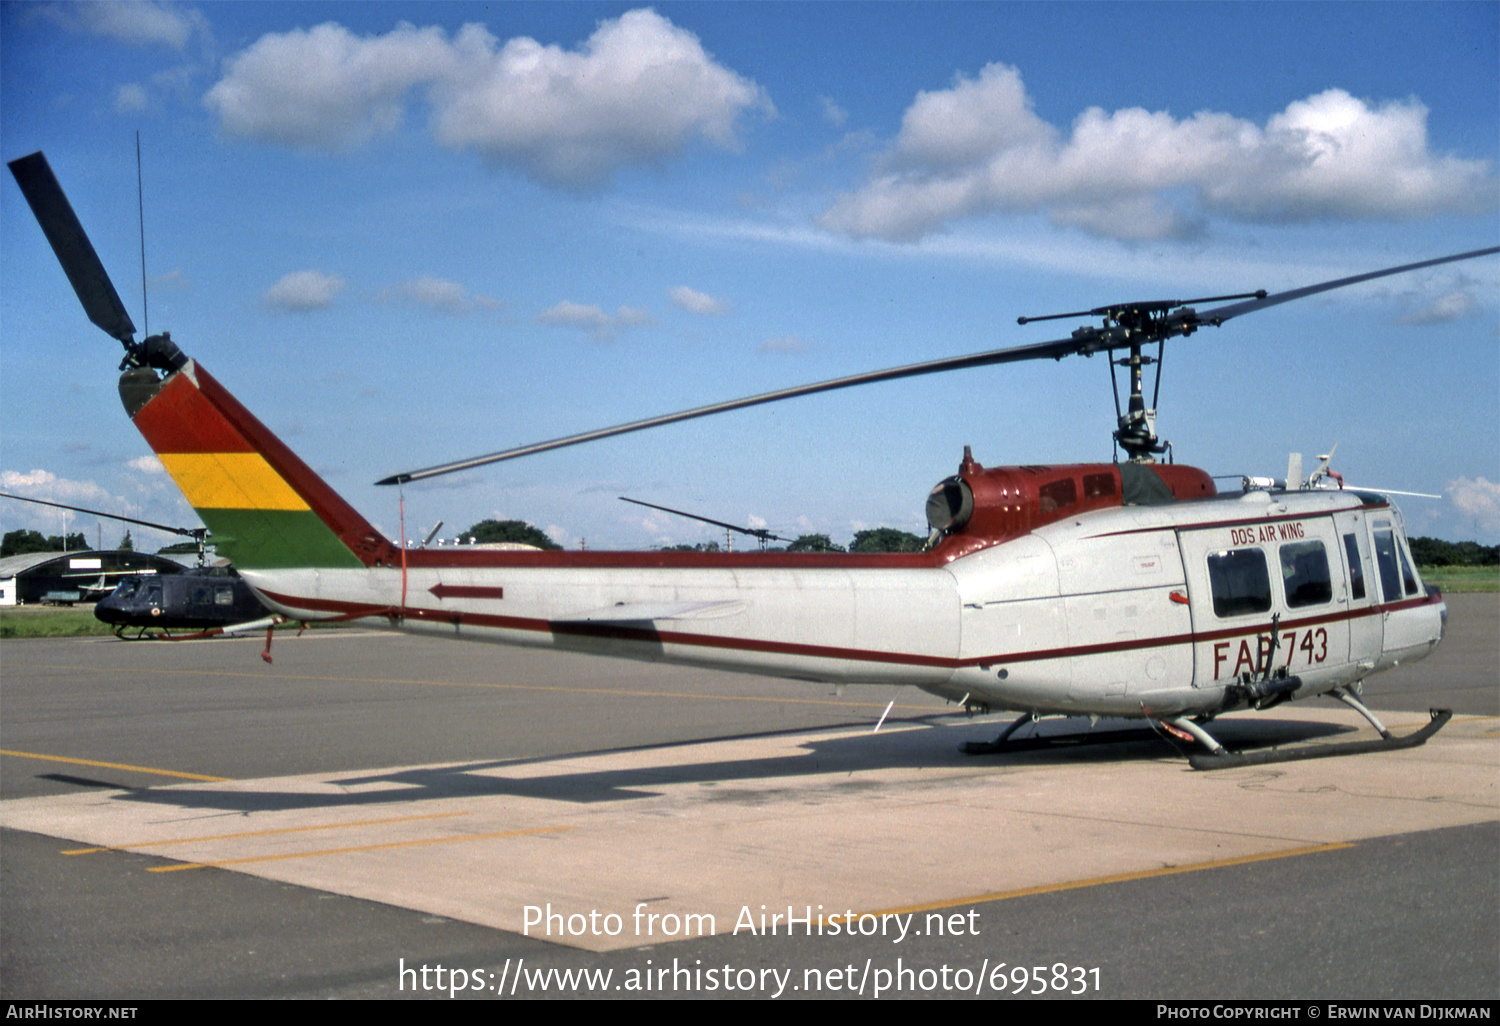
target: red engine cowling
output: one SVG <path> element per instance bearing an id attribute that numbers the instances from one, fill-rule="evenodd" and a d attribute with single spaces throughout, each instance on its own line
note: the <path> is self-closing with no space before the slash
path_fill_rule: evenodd
<path id="1" fill-rule="evenodd" d="M 1125 505 L 1152 505 L 1212 497 L 1218 493 L 1210 476 L 1201 469 L 1177 464 L 1111 464 L 1038 465 L 984 468 L 966 451 L 958 474 L 933 488 L 927 507 L 929 527 L 946 535 L 943 546 L 957 545 L 968 551 L 1027 534 L 1042 525 L 1092 510 Z"/>

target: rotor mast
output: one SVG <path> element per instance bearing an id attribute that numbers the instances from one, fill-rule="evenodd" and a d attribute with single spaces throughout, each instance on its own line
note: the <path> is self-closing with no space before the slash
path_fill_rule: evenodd
<path id="1" fill-rule="evenodd" d="M 1127 453 L 1131 462 L 1149 462 L 1169 448 L 1169 444 L 1160 443 L 1154 429 L 1156 406 L 1159 390 L 1164 337 L 1156 337 L 1158 351 L 1155 358 L 1142 354 L 1143 339 L 1131 322 L 1138 311 L 1130 311 L 1115 323 L 1131 332 L 1127 357 L 1111 361 L 1111 381 L 1114 389 L 1118 428 L 1113 432 L 1114 442 Z M 1126 369 L 1130 389 L 1125 413 L 1121 413 L 1119 406 L 1118 384 L 1114 371 L 1117 366 Z M 1153 363 L 1157 368 L 1152 403 L 1149 409 L 1145 404 L 1143 392 L 1143 368 Z M 1150 315 L 1148 311 L 1143 316 L 1149 327 Z"/>
<path id="2" fill-rule="evenodd" d="M 1186 304 L 1244 299 L 1263 300 L 1268 295 L 1263 289 L 1256 292 L 1185 300 L 1168 300 L 1119 304 L 1087 310 L 1037 317 L 1018 317 L 1017 324 L 1024 325 L 1030 322 L 1095 315 L 1104 318 L 1103 328 L 1081 327 L 1071 335 L 1079 353 L 1108 352 L 1118 427 L 1113 433 L 1114 442 L 1126 452 L 1131 462 L 1153 462 L 1156 455 L 1169 451 L 1170 443 L 1160 443 L 1154 429 L 1164 343 L 1168 337 L 1190 335 L 1202 324 L 1220 324 L 1219 318 L 1200 319 L 1196 311 Z M 1124 368 L 1129 378 L 1129 393 L 1126 410 L 1121 412 L 1115 367 Z M 1157 365 L 1151 407 L 1145 405 L 1143 389 L 1143 367 Z M 1142 354 L 1143 347 L 1154 342 L 1158 346 L 1155 358 Z M 1114 353 L 1122 349 L 1129 355 L 1115 360 Z"/>

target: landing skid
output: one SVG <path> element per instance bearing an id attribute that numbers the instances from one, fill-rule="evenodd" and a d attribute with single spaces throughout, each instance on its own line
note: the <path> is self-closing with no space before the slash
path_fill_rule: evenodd
<path id="1" fill-rule="evenodd" d="M 1025 714 L 1010 724 L 991 742 L 965 741 L 959 750 L 966 755 L 986 755 L 1142 739 L 1162 735 L 1202 746 L 1207 752 L 1194 752 L 1188 755 L 1189 765 L 1198 771 L 1336 757 L 1419 747 L 1437 733 L 1453 717 L 1450 709 L 1432 709 L 1429 723 L 1405 737 L 1395 735 L 1348 689 L 1337 689 L 1329 694 L 1356 710 L 1372 724 L 1382 737 L 1377 740 L 1311 745 L 1246 752 L 1233 752 L 1223 746 L 1199 724 L 1185 717 L 1166 719 L 1150 717 L 1149 722 L 1162 733 L 1154 735 L 1142 730 L 1123 730 L 1095 733 L 1078 733 L 1010 740 L 1011 736 L 1023 726 L 1040 718 L 1034 714 Z"/>
<path id="2" fill-rule="evenodd" d="M 1381 728 L 1382 738 L 1375 740 L 1236 753 L 1222 748 L 1206 753 L 1195 752 L 1189 756 L 1189 763 L 1194 769 L 1208 770 L 1336 757 L 1419 747 L 1437 733 L 1452 718 L 1452 709 L 1430 709 L 1430 722 L 1411 734 L 1399 737 Z"/>

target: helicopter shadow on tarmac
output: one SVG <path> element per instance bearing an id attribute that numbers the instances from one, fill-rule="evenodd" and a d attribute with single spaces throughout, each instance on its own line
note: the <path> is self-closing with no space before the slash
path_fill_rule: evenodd
<path id="1" fill-rule="evenodd" d="M 526 798 L 587 804 L 658 797 L 665 788 L 683 785 L 716 785 L 756 782 L 765 786 L 724 791 L 722 799 L 758 804 L 783 789 L 775 781 L 806 783 L 821 775 L 839 789 L 880 788 L 880 781 L 853 779 L 854 774 L 883 770 L 963 770 L 979 773 L 1069 764 L 1081 773 L 1125 762 L 1165 762 L 1171 770 L 1190 771 L 1180 749 L 1150 729 L 1115 719 L 1081 732 L 1076 724 L 1042 720 L 1043 736 L 1025 733 L 1008 752 L 977 757 L 960 755 L 956 741 L 979 724 L 918 722 L 915 730 L 897 725 L 883 732 L 827 736 L 827 727 L 789 753 L 766 756 L 757 741 L 795 736 L 780 732 L 526 760 L 489 760 L 353 774 L 328 774 L 317 790 L 263 789 L 226 788 L 200 784 L 130 790 L 111 796 L 117 801 L 244 814 L 316 809 L 334 809 L 483 797 Z M 1225 739 L 1234 747 L 1250 749 L 1308 742 L 1356 731 L 1354 726 L 1312 720 L 1247 718 L 1226 721 Z M 679 761 L 686 748 L 746 744 L 757 754 L 703 761 Z M 535 771 L 550 764 L 637 755 L 630 766 L 549 773 Z M 950 728 L 934 736 L 939 725 Z"/>

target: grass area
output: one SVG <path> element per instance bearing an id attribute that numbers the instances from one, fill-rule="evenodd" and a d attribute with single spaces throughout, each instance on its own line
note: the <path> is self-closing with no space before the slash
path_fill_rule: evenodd
<path id="1" fill-rule="evenodd" d="M 112 627 L 95 618 L 92 605 L 80 605 L 70 606 L 44 606 L 36 605 L 0 607 L 0 639 L 23 638 L 51 638 L 85 636 L 106 636 L 112 633 Z"/>
<path id="2" fill-rule="evenodd" d="M 1424 583 L 1436 586 L 1445 593 L 1480 592 L 1500 592 L 1500 566 L 1469 567 L 1449 566 L 1419 567 L 1420 575 Z"/>

